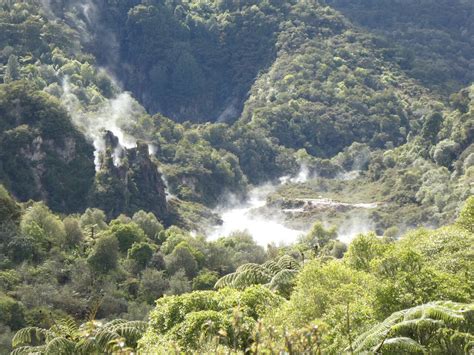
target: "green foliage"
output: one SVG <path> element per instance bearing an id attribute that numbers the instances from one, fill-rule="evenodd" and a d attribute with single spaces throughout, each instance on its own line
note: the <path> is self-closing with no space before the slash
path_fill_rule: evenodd
<path id="1" fill-rule="evenodd" d="M 192 278 L 197 275 L 198 265 L 196 260 L 189 247 L 185 242 L 181 242 L 176 246 L 171 254 L 165 258 L 167 271 L 171 274 L 175 274 L 178 270 L 183 269 L 185 273 L 188 278 Z"/>
<path id="2" fill-rule="evenodd" d="M 90 232 L 103 230 L 107 228 L 107 225 L 105 221 L 106 217 L 105 213 L 101 209 L 89 208 L 80 216 L 80 224 L 82 229 Z"/>
<path id="3" fill-rule="evenodd" d="M 370 268 L 370 264 L 373 259 L 377 257 L 385 251 L 387 247 L 386 243 L 374 233 L 368 233 L 370 234 L 360 235 L 353 240 L 349 246 L 348 251 L 345 255 L 345 259 L 351 267 L 357 270 L 361 270 L 368 271 Z"/>
<path id="4" fill-rule="evenodd" d="M 221 278 L 216 282 L 214 287 L 217 289 L 225 287 L 230 287 L 238 289 L 244 289 L 252 285 L 262 284 L 279 293 L 284 296 L 288 297 L 294 285 L 294 279 L 298 272 L 300 267 L 297 261 L 290 256 L 285 255 L 275 260 L 270 260 L 261 265 L 249 263 L 239 266 L 234 273 L 228 274 Z"/>
<path id="5" fill-rule="evenodd" d="M 134 261 L 140 269 L 145 268 L 150 261 L 153 255 L 153 250 L 152 246 L 148 243 L 142 242 L 135 242 L 129 250 L 128 248 L 127 257 L 130 259 L 134 260 Z"/>
<path id="6" fill-rule="evenodd" d="M 58 100 L 43 92 L 37 90 L 36 86 L 24 81 L 16 81 L 10 84 L 0 85 L 0 159 L 2 163 L 0 170 L 0 176 L 5 185 L 19 200 L 24 201 L 31 199 L 43 199 L 55 210 L 68 212 L 77 211 L 85 207 L 87 194 L 92 185 L 94 172 L 92 148 L 85 139 L 72 124 L 66 112 L 61 106 Z"/>
<path id="7" fill-rule="evenodd" d="M 242 4 L 242 6 L 225 9 L 212 2 L 173 3 L 159 2 L 138 5 L 133 2 L 119 6 L 110 4 L 105 16 L 106 24 L 116 33 L 122 49 L 120 60 L 131 64 L 130 72 L 120 74 L 132 90 L 142 101 L 150 112 L 160 111 L 168 116 L 183 121 L 187 119 L 200 122 L 211 119 L 215 122 L 220 116 L 224 119 L 236 119 L 252 82 L 259 70 L 264 69 L 273 57 L 279 22 L 283 20 L 282 13 L 284 6 L 271 2 Z"/>
<path id="8" fill-rule="evenodd" d="M 184 269 L 180 269 L 174 273 L 169 279 L 169 290 L 167 290 L 167 294 L 172 295 L 179 295 L 187 293 L 191 291 L 192 289 L 191 283 L 188 277 L 187 277 Z"/>
<path id="9" fill-rule="evenodd" d="M 146 352 L 155 352 L 160 346 L 176 343 L 184 348 L 189 350 L 196 349 L 201 340 L 212 338 L 222 332 L 228 335 L 229 345 L 241 346 L 245 347 L 248 343 L 248 338 L 256 319 L 272 308 L 281 303 L 282 299 L 261 286 L 253 286 L 242 291 L 224 289 L 217 292 L 211 291 L 197 291 L 186 295 L 165 297 L 157 301 L 157 306 L 150 316 L 150 327 L 140 342 L 140 350 Z M 235 322 L 239 322 L 243 326 L 237 329 L 245 330 L 238 333 L 230 326 Z M 238 313 L 234 314 L 235 307 Z"/>
<path id="10" fill-rule="evenodd" d="M 337 232 L 335 226 L 328 229 L 324 228 L 324 226 L 319 222 L 314 223 L 309 232 L 305 236 L 301 238 L 300 243 L 304 245 L 307 249 L 311 250 L 316 251 L 321 248 L 328 244 L 332 240 L 337 239 Z"/>
<path id="11" fill-rule="evenodd" d="M 434 302 L 397 312 L 358 337 L 354 342 L 354 352 L 374 351 L 382 354 L 401 353 L 443 353 L 460 354 L 468 352 L 472 349 L 473 333 L 472 315 L 474 309 L 472 304 L 463 304 L 446 301 L 442 302 Z"/>
<path id="12" fill-rule="evenodd" d="M 11 329 L 16 330 L 24 326 L 25 326 L 24 309 L 21 303 L 10 297 L 4 294 L 0 294 L 0 322 L 10 327 Z"/>
<path id="13" fill-rule="evenodd" d="M 8 59 L 7 65 L 3 79 L 5 83 L 9 83 L 16 80 L 19 80 L 21 76 L 20 75 L 20 66 L 18 60 L 18 58 L 14 55 L 10 55 Z"/>
<path id="14" fill-rule="evenodd" d="M 192 286 L 193 291 L 205 290 L 209 290 L 213 289 L 214 285 L 215 285 L 219 278 L 218 273 L 207 270 L 203 269 L 205 270 L 200 271 L 198 275 L 193 279 Z"/>
<path id="15" fill-rule="evenodd" d="M 372 276 L 360 271 L 353 270 L 339 261 L 329 261 L 325 264 L 319 260 L 313 260 L 304 266 L 297 278 L 296 286 L 288 302 L 269 316 L 267 321 L 281 331 L 285 329 L 295 329 L 307 325 L 311 322 L 326 324 L 327 330 L 323 335 L 323 343 L 325 348 L 334 350 L 348 344 L 350 333 L 355 328 L 360 329 L 367 325 L 373 316 L 373 293 L 376 287 L 376 279 Z M 347 328 L 348 321 L 352 329 Z"/>
<path id="16" fill-rule="evenodd" d="M 0 185 L 0 224 L 2 224 L 11 221 L 16 221 L 19 219 L 21 211 L 20 207 L 4 187 L 3 185 Z"/>
<path id="17" fill-rule="evenodd" d="M 472 340 L 471 307 L 446 301 L 471 302 L 473 298 L 473 195 L 474 171 L 473 125 L 474 85 L 447 96 L 470 82 L 469 64 L 472 59 L 469 31 L 471 20 L 466 1 L 281 1 L 109 1 L 90 7 L 77 1 L 8 1 L 0 6 L 0 71 L 4 84 L 0 85 L 0 304 L 0 348 L 7 341 L 12 328 L 31 325 L 15 336 L 15 353 L 132 353 L 145 326 L 144 322 L 90 321 L 86 301 L 101 295 L 102 303 L 96 310 L 101 318 L 144 319 L 152 304 L 159 299 L 142 346 L 144 352 L 261 353 L 340 353 L 346 351 L 464 353 Z M 317 223 L 296 247 L 262 249 L 243 231 L 211 242 L 186 230 L 205 231 L 204 220 L 214 223 L 219 219 L 211 210 L 227 193 L 243 196 L 248 186 L 296 173 L 302 163 L 318 180 L 282 186 L 288 205 L 299 194 L 342 196 L 353 202 L 361 196 L 379 204 L 367 213 L 384 239 L 374 234 L 359 235 L 348 247 L 336 240 L 336 232 Z M 140 139 L 136 148 L 124 150 L 120 166 L 115 165 L 111 154 L 117 147 L 109 144 L 100 158 L 100 169 L 95 175 L 93 148 L 82 133 L 90 133 L 90 117 L 113 118 L 125 107 L 116 107 L 114 99 L 121 92 L 106 71 L 110 71 L 152 114 L 159 112 L 183 123 L 174 122 L 160 114 L 150 115 L 136 102 L 117 129 Z M 344 221 L 346 205 L 338 209 L 317 212 L 317 220 Z M 460 209 L 456 224 L 433 230 L 415 230 L 396 240 L 407 226 L 425 225 L 440 226 L 452 220 Z M 303 255 L 301 266 L 285 254 Z M 88 207 L 101 207 L 104 211 L 89 208 L 81 215 L 54 215 L 84 211 Z M 210 288 L 217 282 L 218 291 L 184 293 Z M 268 205 L 279 206 L 279 201 L 271 195 Z M 314 214 L 303 212 L 312 223 Z M 286 221 L 298 226 L 297 217 Z M 108 225 L 105 219 L 119 217 Z"/>
<path id="18" fill-rule="evenodd" d="M 119 243 L 114 235 L 100 235 L 92 251 L 87 260 L 93 269 L 95 271 L 99 273 L 105 273 L 116 268 L 118 263 Z"/>
<path id="19" fill-rule="evenodd" d="M 424 123 L 423 124 L 422 132 L 421 133 L 422 137 L 428 140 L 432 143 L 435 143 L 437 135 L 441 127 L 441 125 L 443 121 L 443 116 L 439 113 L 437 112 L 427 117 Z"/>
<path id="20" fill-rule="evenodd" d="M 145 233 L 147 237 L 153 240 L 157 241 L 159 233 L 163 230 L 163 226 L 157 219 L 155 215 L 151 212 L 147 213 L 144 211 L 138 211 L 133 215 L 132 219 Z"/>
<path id="21" fill-rule="evenodd" d="M 84 240 L 84 235 L 80 225 L 80 219 L 72 216 L 67 216 L 69 217 L 64 218 L 63 222 L 65 233 L 66 245 L 70 247 L 76 247 Z"/>
<path id="22" fill-rule="evenodd" d="M 463 208 L 460 213 L 460 215 L 456 222 L 460 226 L 468 231 L 472 233 L 474 233 L 474 198 L 472 195 L 471 197 L 467 199 Z"/>
<path id="23" fill-rule="evenodd" d="M 38 202 L 27 208 L 20 223 L 20 231 L 24 236 L 33 240 L 39 245 L 41 246 L 42 251 L 49 251 L 51 248 L 56 247 L 60 248 L 66 245 L 66 231 L 63 223 L 57 216 L 52 213 L 44 203 Z"/>
<path id="24" fill-rule="evenodd" d="M 433 156 L 434 161 L 439 165 L 447 167 L 450 167 L 452 163 L 455 159 L 459 150 L 459 146 L 456 142 L 449 140 L 443 140 L 434 147 Z"/>
<path id="25" fill-rule="evenodd" d="M 111 131 L 105 131 L 102 138 L 106 141 L 105 151 L 101 152 L 99 157 L 100 165 L 95 177 L 94 184 L 90 196 L 91 204 L 106 211 L 109 218 L 114 218 L 123 213 L 132 214 L 141 210 L 146 209 L 163 220 L 167 220 L 167 205 L 165 191 L 165 184 L 158 168 L 157 161 L 152 159 L 149 154 L 148 145 L 138 140 L 136 148 L 124 149 L 120 148 L 118 139 Z M 114 164 L 113 152 L 119 150 L 123 153 L 122 164 Z"/>
<path id="26" fill-rule="evenodd" d="M 33 327 L 24 328 L 17 332 L 12 341 L 13 347 L 15 348 L 12 354 L 28 354 L 32 352 L 49 354 L 50 353 L 65 353 L 90 354 L 116 352 L 129 352 L 133 351 L 139 339 L 143 333 L 146 327 L 146 323 L 138 321 L 127 321 L 119 318 L 109 322 L 103 322 L 94 320 L 90 320 L 78 326 L 71 317 L 57 319 L 54 325 L 48 329 Z"/>
<path id="27" fill-rule="evenodd" d="M 158 299 L 164 295 L 169 288 L 169 281 L 166 279 L 164 271 L 158 271 L 150 268 L 146 268 L 142 273 L 140 282 L 139 291 L 140 297 L 144 299 L 148 304 L 152 304 Z"/>
<path id="28" fill-rule="evenodd" d="M 472 59 L 474 54 L 469 41 L 464 35 L 463 29 L 471 20 L 468 14 L 470 10 L 470 4 L 463 1 L 450 1 L 446 0 L 438 1 L 419 2 L 405 1 L 396 3 L 390 0 L 384 0 L 374 3 L 361 1 L 339 0 L 325 0 L 325 2 L 340 11 L 350 20 L 368 29 L 377 35 L 377 44 L 383 52 L 387 60 L 400 66 L 407 74 L 434 90 L 443 93 L 450 93 L 472 82 L 473 78 L 472 74 L 465 71 L 464 63 Z M 452 19 L 456 19 L 457 26 L 452 26 Z"/>
<path id="29" fill-rule="evenodd" d="M 135 243 L 141 242 L 145 239 L 145 235 L 142 229 L 136 224 L 134 222 L 125 224 L 118 221 L 111 223 L 110 233 L 117 239 L 120 252 L 126 253 L 132 246 Z"/>

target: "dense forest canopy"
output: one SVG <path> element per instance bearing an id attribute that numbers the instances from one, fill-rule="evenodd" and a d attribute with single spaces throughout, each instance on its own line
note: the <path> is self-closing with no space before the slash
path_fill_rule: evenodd
<path id="1" fill-rule="evenodd" d="M 197 353 L 402 353 L 465 354 L 473 351 L 474 125 L 474 3 L 469 0 L 310 0 L 85 0 L 25 0 L 0 3 L 0 354 L 115 354 L 184 352 Z"/>

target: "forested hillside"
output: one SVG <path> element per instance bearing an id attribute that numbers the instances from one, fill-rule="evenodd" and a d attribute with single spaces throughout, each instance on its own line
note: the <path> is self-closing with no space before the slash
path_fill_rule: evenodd
<path id="1" fill-rule="evenodd" d="M 25 0 L 0 3 L 0 354 L 72 354 L 193 352 L 200 353 L 417 353 L 464 354 L 474 350 L 472 250 L 474 225 L 474 3 L 469 0 L 313 0 L 309 1 L 251 0 Z"/>

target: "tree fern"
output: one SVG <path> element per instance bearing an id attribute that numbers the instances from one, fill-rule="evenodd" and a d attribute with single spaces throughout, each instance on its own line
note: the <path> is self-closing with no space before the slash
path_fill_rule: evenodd
<path id="1" fill-rule="evenodd" d="M 262 268 L 273 274 L 275 274 L 282 270 L 282 268 L 276 261 L 270 260 L 261 265 Z"/>
<path id="2" fill-rule="evenodd" d="M 46 353 L 46 347 L 47 346 L 44 345 L 40 346 L 25 346 L 19 347 L 13 350 L 10 354 L 11 355 L 29 355 L 36 354 L 41 355 Z"/>
<path id="3" fill-rule="evenodd" d="M 386 354 L 407 354 L 405 355 L 412 354 L 425 354 L 426 352 L 425 348 L 411 338 L 403 337 L 399 337 L 395 338 L 391 338 L 386 340 L 381 344 L 375 347 L 375 349 L 382 348 L 383 346 L 383 353 Z"/>
<path id="4" fill-rule="evenodd" d="M 48 337 L 51 337 L 51 332 L 45 329 L 37 327 L 25 327 L 27 328 L 20 329 L 15 335 L 12 340 L 13 347 L 16 347 L 24 345 L 29 345 L 39 343 L 46 341 Z"/>
<path id="5" fill-rule="evenodd" d="M 264 268 L 260 266 L 254 266 L 251 268 L 247 268 L 243 271 L 237 272 L 237 276 L 233 283 L 233 287 L 243 289 L 251 285 L 260 284 L 264 284 L 270 281 L 272 275 Z"/>
<path id="6" fill-rule="evenodd" d="M 224 276 L 217 281 L 214 287 L 217 289 L 227 287 L 232 287 L 235 279 L 237 278 L 238 274 L 239 273 L 232 273 Z"/>
<path id="7" fill-rule="evenodd" d="M 358 337 L 352 344 L 356 352 L 378 352 L 386 354 L 397 353 L 407 353 L 414 354 L 428 352 L 457 353 L 461 354 L 471 347 L 470 343 L 474 338 L 472 334 L 474 327 L 474 304 L 467 305 L 448 301 L 441 301 L 427 304 L 396 312 L 386 319 Z"/>
<path id="8" fill-rule="evenodd" d="M 216 289 L 227 287 L 231 287 L 241 289 L 257 284 L 262 284 L 285 295 L 289 295 L 289 290 L 291 289 L 294 279 L 300 268 L 299 264 L 295 259 L 287 255 L 285 255 L 276 260 L 268 261 L 261 265 L 250 263 L 242 265 L 233 273 L 226 275 L 219 279 L 215 285 Z"/>
<path id="9" fill-rule="evenodd" d="M 298 270 L 295 270 L 285 269 L 280 271 L 275 275 L 274 275 L 268 284 L 269 287 L 274 290 L 278 290 L 280 287 L 293 283 L 295 277 L 298 273 Z"/>
<path id="10" fill-rule="evenodd" d="M 75 348 L 75 344 L 74 342 L 63 337 L 56 337 L 47 343 L 46 346 L 45 350 L 46 354 L 70 354 L 74 353 Z"/>
<path id="11" fill-rule="evenodd" d="M 300 264 L 292 257 L 288 255 L 284 255 L 278 259 L 277 264 L 280 268 L 280 270 L 286 269 L 295 270 L 299 270 L 300 268 Z"/>
<path id="12" fill-rule="evenodd" d="M 133 350 L 136 346 L 138 341 L 146 329 L 148 323 L 140 321 L 130 321 L 118 319 L 105 323 L 91 319 L 80 326 L 70 317 L 60 319 L 56 320 L 55 324 L 49 329 L 44 329 L 36 327 L 30 327 L 19 330 L 15 335 L 11 343 L 15 349 L 12 354 L 20 355 L 25 354 L 86 354 L 120 352 L 125 353 L 127 349 Z"/>

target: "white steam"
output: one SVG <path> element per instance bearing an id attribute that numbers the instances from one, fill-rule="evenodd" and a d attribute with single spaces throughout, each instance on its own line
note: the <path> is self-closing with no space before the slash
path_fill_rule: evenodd
<path id="1" fill-rule="evenodd" d="M 368 213 L 365 211 L 357 211 L 357 213 L 352 215 L 338 227 L 337 231 L 338 235 L 338 239 L 342 242 L 346 244 L 350 244 L 354 238 L 361 234 L 365 234 L 374 230 L 375 228 L 374 222 L 369 217 Z"/>
<path id="2" fill-rule="evenodd" d="M 257 209 L 265 206 L 267 196 L 277 188 L 273 185 L 265 185 L 251 189 L 248 200 L 243 204 L 238 205 L 234 207 L 220 208 L 216 212 L 220 214 L 223 224 L 212 231 L 209 236 L 212 241 L 220 237 L 227 236 L 236 231 L 247 231 L 256 241 L 259 245 L 266 246 L 271 243 L 288 245 L 297 240 L 300 235 L 305 231 L 294 230 L 286 227 L 276 218 L 269 217 L 258 213 Z"/>
<path id="3" fill-rule="evenodd" d="M 288 245 L 297 241 L 300 236 L 308 232 L 311 226 L 309 226 L 304 230 L 291 229 L 284 225 L 283 218 L 280 212 L 284 214 L 296 214 L 316 211 L 320 208 L 325 209 L 330 208 L 336 211 L 340 208 L 352 208 L 347 214 L 346 220 L 339 224 L 337 231 L 339 240 L 348 244 L 358 235 L 374 230 L 374 224 L 370 217 L 369 210 L 377 207 L 379 203 L 361 203 L 351 204 L 323 198 L 311 199 L 293 199 L 304 203 L 303 207 L 284 209 L 280 211 L 274 211 L 273 215 L 268 216 L 268 209 L 263 214 L 260 209 L 265 207 L 267 197 L 278 188 L 278 185 L 267 184 L 250 190 L 248 199 L 243 203 L 235 203 L 219 208 L 215 212 L 219 214 L 223 222 L 220 226 L 213 228 L 208 235 L 211 240 L 226 236 L 238 231 L 247 231 L 259 245 L 266 246 L 272 243 L 279 245 Z M 311 178 L 309 170 L 306 166 L 302 166 L 299 173 L 295 176 L 285 176 L 279 179 L 281 184 L 292 183 L 302 183 Z"/>
<path id="4" fill-rule="evenodd" d="M 158 148 L 156 145 L 149 143 L 148 146 L 148 151 L 150 156 L 155 156 L 157 154 Z"/>
<path id="5" fill-rule="evenodd" d="M 102 102 L 95 111 L 86 111 L 66 78 L 63 81 L 63 93 L 61 97 L 62 103 L 67 110 L 76 126 L 85 133 L 88 138 L 92 141 L 95 149 L 95 157 L 96 169 L 98 166 L 100 153 L 105 151 L 105 142 L 103 136 L 105 129 L 111 132 L 118 138 L 119 146 L 113 153 L 114 163 L 120 164 L 121 153 L 122 148 L 135 148 L 137 139 L 126 133 L 123 129 L 134 118 L 144 114 L 144 110 L 131 96 L 128 92 L 124 92 L 113 98 Z"/>
<path id="6" fill-rule="evenodd" d="M 281 184 L 292 183 L 304 183 L 308 181 L 308 179 L 316 177 L 311 175 L 308 167 L 304 164 L 303 164 L 300 169 L 299 173 L 295 176 L 285 176 L 278 178 L 281 183 Z"/>
<path id="7" fill-rule="evenodd" d="M 98 11 L 97 7 L 94 2 L 90 0 L 87 0 L 83 2 L 85 3 L 80 4 L 80 8 L 84 17 L 89 25 L 93 25 L 96 21 L 98 17 Z"/>

